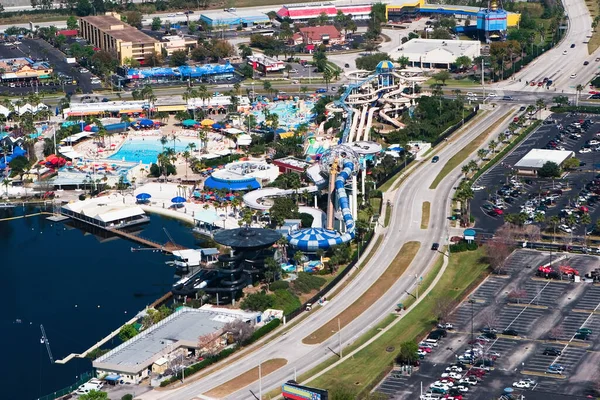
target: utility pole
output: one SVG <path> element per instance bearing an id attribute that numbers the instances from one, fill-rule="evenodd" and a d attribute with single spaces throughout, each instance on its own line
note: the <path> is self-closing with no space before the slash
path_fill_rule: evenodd
<path id="1" fill-rule="evenodd" d="M 338 317 L 338 338 L 340 351 L 340 359 L 343 358 L 343 352 L 341 340 L 341 327 L 340 320 Z"/>
<path id="2" fill-rule="evenodd" d="M 259 399 L 262 399 L 262 377 L 261 364 L 260 362 L 258 367 L 259 373 Z"/>
<path id="3" fill-rule="evenodd" d="M 481 64 L 481 82 L 483 94 L 483 102 L 485 102 L 485 98 L 486 98 L 485 94 L 484 77 L 484 60 L 482 57 Z"/>

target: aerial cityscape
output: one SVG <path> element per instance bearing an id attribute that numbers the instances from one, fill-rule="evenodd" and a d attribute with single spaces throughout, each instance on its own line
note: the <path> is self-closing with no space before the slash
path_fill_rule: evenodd
<path id="1" fill-rule="evenodd" d="M 130 0 L 0 0 L 0 248 L 6 273 L 1 285 L 8 314 L 2 320 L 7 366 L 1 373 L 5 399 L 155 400 L 272 399 L 315 400 L 533 400 L 572 400 L 600 398 L 600 121 L 600 3 L 592 0 L 460 0 L 429 2 L 422 0 L 334 0 L 315 2 L 264 0 Z"/>

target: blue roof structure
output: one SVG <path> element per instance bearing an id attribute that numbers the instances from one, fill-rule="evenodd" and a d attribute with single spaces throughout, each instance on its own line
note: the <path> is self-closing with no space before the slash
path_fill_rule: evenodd
<path id="1" fill-rule="evenodd" d="M 383 72 L 389 72 L 394 70 L 394 66 L 392 62 L 388 60 L 384 60 L 380 62 L 379 62 L 376 68 L 376 72 L 380 73 Z"/>
<path id="2" fill-rule="evenodd" d="M 217 190 L 222 189 L 226 189 L 232 191 L 249 190 L 249 186 L 252 189 L 257 189 L 261 187 L 260 183 L 255 178 L 240 180 L 232 180 L 218 179 L 211 176 L 205 180 L 203 187 Z"/>
<path id="3" fill-rule="evenodd" d="M 231 64 L 227 63 L 223 65 L 219 64 L 214 65 L 210 64 L 192 67 L 186 65 L 173 68 L 165 68 L 161 67 L 151 68 L 131 68 L 127 70 L 127 77 L 131 79 L 149 78 L 168 77 L 193 77 L 193 78 L 205 76 L 233 73 L 234 72 L 234 68 Z"/>

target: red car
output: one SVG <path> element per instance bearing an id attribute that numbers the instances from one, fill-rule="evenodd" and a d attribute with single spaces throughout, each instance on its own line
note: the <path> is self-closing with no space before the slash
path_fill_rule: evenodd
<path id="1" fill-rule="evenodd" d="M 536 82 L 532 81 L 530 82 L 530 86 L 536 86 Z"/>
<path id="2" fill-rule="evenodd" d="M 546 274 L 552 273 L 553 272 L 553 268 L 552 270 L 551 266 L 541 266 L 538 268 L 538 272 Z"/>
<path id="3" fill-rule="evenodd" d="M 431 348 L 427 347 L 419 347 L 419 350 L 424 351 L 427 353 L 429 353 L 433 350 Z"/>
<path id="4" fill-rule="evenodd" d="M 538 82 L 537 86 L 540 87 L 543 85 L 543 82 Z"/>
<path id="5" fill-rule="evenodd" d="M 561 273 L 568 275 L 577 275 L 578 277 L 579 273 L 578 270 L 575 269 L 569 266 L 560 266 L 560 269 Z"/>

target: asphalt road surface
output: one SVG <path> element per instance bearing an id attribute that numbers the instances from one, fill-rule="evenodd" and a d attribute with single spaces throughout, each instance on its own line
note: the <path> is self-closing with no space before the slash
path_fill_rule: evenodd
<path id="1" fill-rule="evenodd" d="M 326 323 L 352 304 L 354 300 L 367 290 L 388 267 L 396 255 L 391 249 L 400 249 L 405 242 L 417 240 L 421 242 L 420 250 L 405 273 L 382 298 L 341 331 L 343 346 L 348 345 L 393 310 L 396 304 L 405 297 L 405 292 L 413 290 L 415 283 L 414 274 L 424 275 L 438 254 L 430 250 L 432 242 L 446 243 L 448 235 L 447 214 L 450 206 L 451 192 L 461 173 L 458 167 L 442 181 L 436 190 L 430 190 L 429 186 L 449 158 L 490 126 L 497 124 L 499 132 L 502 128 L 496 121 L 507 112 L 508 108 L 500 106 L 483 117 L 480 121 L 469 128 L 459 137 L 450 141 L 437 154 L 440 158 L 440 163 L 425 161 L 417 167 L 419 171 L 408 177 L 394 199 L 392 218 L 383 241 L 370 261 L 356 277 L 327 305 L 301 322 L 286 334 L 275 339 L 241 360 L 220 370 L 208 378 L 192 383 L 182 388 L 170 391 L 153 391 L 142 395 L 141 399 L 185 399 L 194 397 L 226 382 L 257 366 L 259 362 L 284 356 L 288 361 L 287 365 L 262 379 L 263 391 L 271 390 L 294 376 L 294 369 L 300 374 L 330 357 L 332 353 L 327 348 L 337 348 L 338 339 L 337 334 L 319 345 L 303 345 L 301 340 Z M 429 230 L 420 229 L 422 204 L 425 200 L 432 203 Z M 251 385 L 227 397 L 231 399 L 252 399 L 249 389 L 258 392 L 258 381 Z"/>

